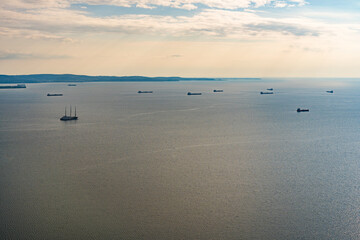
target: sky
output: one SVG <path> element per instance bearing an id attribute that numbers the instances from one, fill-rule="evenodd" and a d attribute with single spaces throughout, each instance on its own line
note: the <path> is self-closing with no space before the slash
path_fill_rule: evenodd
<path id="1" fill-rule="evenodd" d="M 0 0 L 0 74 L 33 74 L 48 73 L 61 74 L 65 73 L 95 75 L 127 76 L 131 75 L 154 76 L 211 77 L 360 77 L 360 1 L 350 0 Z"/>

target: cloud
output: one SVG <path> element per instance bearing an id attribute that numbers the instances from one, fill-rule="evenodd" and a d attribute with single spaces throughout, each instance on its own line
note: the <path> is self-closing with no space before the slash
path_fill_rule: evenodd
<path id="1" fill-rule="evenodd" d="M 320 34 L 318 29 L 312 27 L 310 22 L 308 25 L 292 19 L 279 19 L 259 17 L 257 13 L 236 11 L 218 10 L 207 9 L 193 16 L 181 16 L 177 17 L 165 16 L 139 15 L 140 14 L 125 15 L 114 17 L 94 17 L 83 14 L 85 12 L 63 9 L 34 9 L 23 12 L 9 11 L 0 9 L 0 22 L 6 23 L 7 28 L 0 28 L 0 35 L 17 35 L 32 39 L 44 39 L 66 41 L 72 41 L 71 39 L 62 35 L 69 33 L 75 32 L 79 34 L 84 33 L 98 34 L 101 33 L 115 33 L 123 35 L 141 35 L 169 37 L 203 37 L 245 39 L 254 38 L 271 32 L 274 34 L 301 36 L 317 36 Z"/>
<path id="2" fill-rule="evenodd" d="M 309 3 L 303 0 L 289 0 L 290 3 L 294 3 L 298 5 L 299 6 L 305 6 L 303 5 L 307 4 Z"/>
<path id="3" fill-rule="evenodd" d="M 326 23 L 309 18 L 300 17 L 284 18 L 264 17 L 266 12 L 255 10 L 237 11 L 222 9 L 204 9 L 191 16 L 166 16 L 138 14 L 127 14 L 118 16 L 100 17 L 92 16 L 84 10 L 74 10 L 66 7 L 73 3 L 101 4 L 99 0 L 57 0 L 45 1 L 38 1 L 28 10 L 11 9 L 9 4 L 0 3 L 0 36 L 30 39 L 43 39 L 47 40 L 71 42 L 81 38 L 85 34 L 97 35 L 107 33 L 122 36 L 134 36 L 163 38 L 200 39 L 222 39 L 263 40 L 276 39 L 280 36 L 287 37 L 318 37 L 322 35 L 338 35 L 347 31 L 347 26 Z M 154 0 L 103 0 L 103 4 L 109 4 L 129 6 L 140 4 L 150 7 L 165 5 L 172 6 L 181 6 L 189 3 L 188 8 L 192 8 L 191 4 L 203 3 L 209 6 L 216 6 L 224 8 L 232 8 L 240 6 L 263 6 L 267 4 L 289 4 L 307 4 L 302 0 L 283 0 L 279 1 L 269 0 L 222 0 L 176 0 L 172 1 Z M 16 0 L 12 6 L 27 6 L 36 0 Z M 358 25 L 352 25 L 351 29 L 358 29 Z M 40 8 L 35 8 L 36 4 Z M 44 6 L 52 6 L 47 8 Z"/>
<path id="4" fill-rule="evenodd" d="M 180 58 L 184 56 L 179 54 L 173 54 L 175 55 L 171 55 L 168 57 L 173 58 Z"/>
<path id="5" fill-rule="evenodd" d="M 53 34 L 47 32 L 37 30 L 29 29 L 20 29 L 13 27 L 15 28 L 0 27 L 0 37 L 2 36 L 6 37 L 15 38 L 27 39 L 38 40 L 46 40 L 50 41 L 67 42 L 72 43 L 77 41 L 71 38 Z"/>
<path id="6" fill-rule="evenodd" d="M 302 6 L 306 4 L 305 0 L 284 0 L 280 1 L 274 0 L 171 0 L 173 1 L 165 0 L 72 0 L 71 3 L 79 3 L 93 5 L 111 5 L 115 6 L 128 7 L 153 8 L 159 6 L 184 9 L 191 10 L 196 9 L 199 4 L 212 8 L 225 9 L 237 9 L 255 7 L 255 8 L 262 7 L 269 5 L 270 6 L 273 4 L 279 6 L 280 2 L 287 5 L 293 5 Z"/>
<path id="7" fill-rule="evenodd" d="M 7 51 L 1 51 L 0 49 L 0 60 L 15 60 L 34 59 L 60 59 L 71 58 L 71 56 L 65 55 L 49 55 L 30 53 L 21 52 Z"/>
<path id="8" fill-rule="evenodd" d="M 3 0 L 5 1 L 0 1 L 0 7 L 6 9 L 19 9 L 26 10 L 30 9 L 51 8 L 66 8 L 70 6 L 71 5 L 71 1 L 67 0 L 10 0 Z"/>
<path id="9" fill-rule="evenodd" d="M 288 4 L 286 2 L 282 1 L 277 1 L 274 3 L 274 7 L 277 8 L 282 8 L 288 6 Z"/>
<path id="10" fill-rule="evenodd" d="M 305 27 L 301 27 L 299 24 L 298 26 L 290 24 L 275 22 L 267 22 L 269 23 L 251 24 L 246 25 L 246 26 L 249 30 L 259 32 L 259 31 L 274 32 L 278 32 L 286 35 L 289 34 L 297 36 L 319 36 L 321 31 L 313 29 L 309 29 Z"/>
<path id="11" fill-rule="evenodd" d="M 233 9 L 255 8 L 269 6 L 291 5 L 301 6 L 306 4 L 305 0 L 280 0 L 282 1 L 274 0 L 171 0 L 173 1 L 165 0 L 13 0 L 9 1 L 0 1 L 0 7 L 8 9 L 32 9 L 55 8 L 67 8 L 74 4 L 103 5 L 113 6 L 130 7 L 147 8 L 149 9 L 159 7 L 159 6 L 164 7 L 176 8 L 190 10 L 197 9 L 199 4 L 210 8 L 227 9 Z"/>
<path id="12" fill-rule="evenodd" d="M 316 48 L 304 47 L 303 50 L 309 52 L 322 52 L 323 50 L 319 48 Z"/>

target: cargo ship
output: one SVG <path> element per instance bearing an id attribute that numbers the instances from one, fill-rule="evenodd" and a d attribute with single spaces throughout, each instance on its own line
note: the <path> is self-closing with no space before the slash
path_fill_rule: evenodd
<path id="1" fill-rule="evenodd" d="M 309 112 L 309 109 L 303 109 L 299 108 L 298 107 L 297 112 Z"/>
<path id="2" fill-rule="evenodd" d="M 213 92 L 223 92 L 223 90 L 213 90 Z"/>
<path id="3" fill-rule="evenodd" d="M 75 84 L 68 84 L 68 86 L 78 86 Z"/>
<path id="4" fill-rule="evenodd" d="M 260 94 L 273 94 L 273 92 L 260 92 Z"/>
<path id="5" fill-rule="evenodd" d="M 328 91 L 325 92 L 329 93 L 334 93 L 334 91 L 332 90 Z"/>
<path id="6" fill-rule="evenodd" d="M 187 95 L 202 95 L 202 93 L 196 93 L 188 92 Z"/>
<path id="7" fill-rule="evenodd" d="M 26 88 L 26 85 L 24 84 L 18 84 L 16 85 L 10 85 L 0 86 L 0 89 L 13 89 L 22 88 Z"/>
<path id="8" fill-rule="evenodd" d="M 266 90 L 270 91 L 273 91 L 273 88 L 269 88 Z"/>
<path id="9" fill-rule="evenodd" d="M 63 94 L 57 93 L 51 94 L 53 93 L 48 93 L 47 96 L 63 96 Z"/>
<path id="10" fill-rule="evenodd" d="M 153 93 L 153 91 L 138 91 L 138 93 Z"/>
<path id="11" fill-rule="evenodd" d="M 76 116 L 76 106 L 75 109 L 75 114 L 73 117 L 72 114 L 72 109 L 70 105 L 70 116 L 67 115 L 66 106 L 65 109 L 65 115 L 59 119 L 62 121 L 65 121 L 78 120 L 78 117 Z"/>

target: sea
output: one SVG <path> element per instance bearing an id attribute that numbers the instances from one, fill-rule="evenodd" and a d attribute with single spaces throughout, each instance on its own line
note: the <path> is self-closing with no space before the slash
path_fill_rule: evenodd
<path id="1" fill-rule="evenodd" d="M 26 89 L 0 89 L 0 239 L 184 239 L 275 240 L 282 239 L 353 240 L 360 239 L 360 79 L 276 79 L 256 80 L 227 79 L 216 81 L 152 82 L 115 82 L 79 83 L 72 87 L 65 83 L 50 83 L 28 84 Z M 72 105 L 72 115 L 76 106 L 78 121 L 59 121 L 67 107 L 67 115 Z M 48 97 L 46 93 L 63 93 L 62 97 Z M 272 87 L 274 94 L 260 95 Z M 297 113 L 296 108 L 306 108 L 310 111 Z M 203 94 L 188 96 L 187 92 L 200 92 Z M 154 92 L 140 95 L 138 90 Z M 223 89 L 221 93 L 214 93 L 213 89 Z"/>

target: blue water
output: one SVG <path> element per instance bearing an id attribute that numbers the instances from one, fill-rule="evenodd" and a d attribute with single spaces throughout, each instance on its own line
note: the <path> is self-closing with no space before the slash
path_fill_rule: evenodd
<path id="1" fill-rule="evenodd" d="M 82 83 L 70 88 L 65 84 L 29 84 L 27 89 L 9 89 L 0 91 L 0 223 L 0 239 L 7 239 L 360 239 L 360 84 L 355 80 L 340 80 L 268 79 L 259 81 L 182 82 L 146 83 Z M 58 119 L 63 115 L 64 107 L 71 104 L 77 107 L 79 120 L 75 122 L 62 122 Z M 64 97 L 46 97 L 47 92 L 64 93 Z M 275 95 L 259 95 L 268 88 L 274 88 Z M 298 107 L 311 109 L 309 113 L 296 113 Z M 187 91 L 204 93 L 200 96 L 186 96 Z M 137 90 L 153 90 L 154 94 L 138 94 Z M 212 89 L 223 89 L 224 93 L 212 93 Z M 334 94 L 328 94 L 325 90 L 334 90 Z"/>

